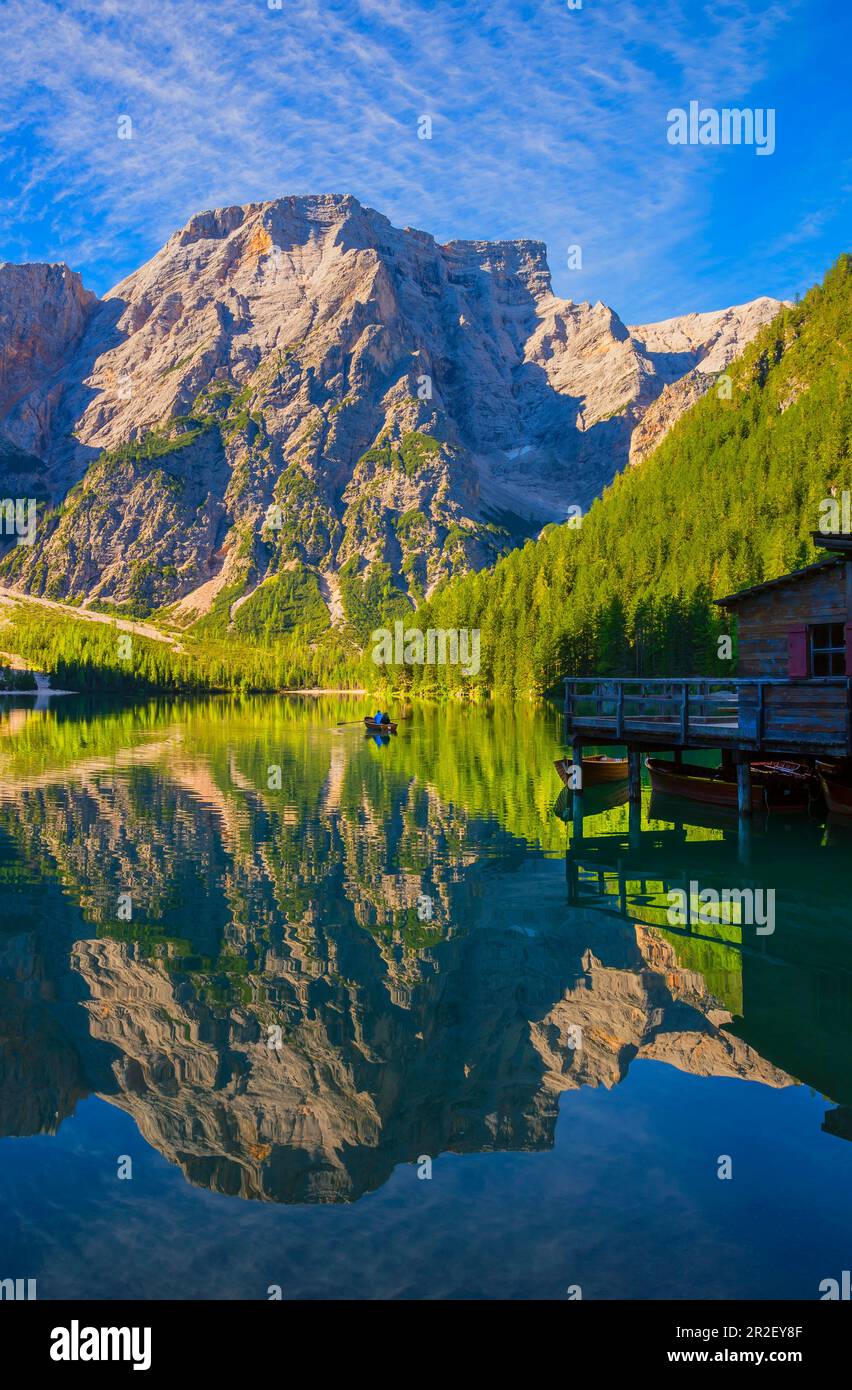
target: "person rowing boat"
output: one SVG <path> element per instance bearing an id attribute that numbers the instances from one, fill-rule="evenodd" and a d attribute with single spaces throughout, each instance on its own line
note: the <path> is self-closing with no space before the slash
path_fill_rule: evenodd
<path id="1" fill-rule="evenodd" d="M 396 724 L 391 721 L 389 714 L 378 709 L 375 715 L 365 717 L 364 722 L 368 729 L 381 731 L 383 733 L 396 733 Z"/>

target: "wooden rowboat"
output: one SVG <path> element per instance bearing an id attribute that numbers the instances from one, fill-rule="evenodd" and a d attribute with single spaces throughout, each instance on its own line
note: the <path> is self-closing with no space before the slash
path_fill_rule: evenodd
<path id="1" fill-rule="evenodd" d="M 371 733 L 388 734 L 397 733 L 397 724 L 393 722 L 379 723 L 369 717 L 365 717 L 364 721 L 367 731 Z"/>
<path id="2" fill-rule="evenodd" d="M 852 816 L 852 786 L 823 773 L 820 777 L 820 781 L 825 801 L 829 812 L 846 816 Z"/>
<path id="3" fill-rule="evenodd" d="M 736 810 L 738 802 L 738 789 L 734 771 L 689 764 L 679 766 L 651 757 L 645 759 L 653 791 L 670 796 L 677 796 L 710 805 L 723 806 Z M 754 810 L 806 811 L 813 797 L 815 789 L 813 774 L 797 764 L 763 762 L 751 764 L 751 803 Z"/>
<path id="4" fill-rule="evenodd" d="M 614 782 L 626 780 L 628 775 L 628 758 L 619 758 L 602 755 L 591 755 L 582 759 L 582 772 L 584 785 L 593 784 L 604 782 Z"/>
<path id="5" fill-rule="evenodd" d="M 626 758 L 615 758 L 604 755 L 591 755 L 582 759 L 582 778 L 583 786 L 595 785 L 606 782 L 626 781 L 628 773 L 628 763 Z M 566 786 L 572 786 L 570 770 L 573 765 L 570 759 L 565 758 L 555 761 L 554 765 L 561 779 Z"/>

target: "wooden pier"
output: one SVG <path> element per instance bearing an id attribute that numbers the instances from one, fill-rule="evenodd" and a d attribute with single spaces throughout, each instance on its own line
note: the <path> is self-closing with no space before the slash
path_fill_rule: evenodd
<path id="1" fill-rule="evenodd" d="M 686 750 L 719 749 L 723 764 L 737 767 L 739 816 L 746 818 L 751 814 L 751 762 L 770 759 L 803 761 L 852 759 L 852 537 L 814 536 L 830 554 L 813 564 L 715 601 L 737 619 L 740 675 L 728 677 L 643 678 L 573 677 L 565 678 L 565 733 L 572 746 L 574 762 L 581 765 L 583 746 L 622 745 L 627 748 L 629 801 L 638 805 L 641 792 L 641 760 L 644 752 L 672 751 L 678 764 Z"/>
<path id="2" fill-rule="evenodd" d="M 680 680 L 565 678 L 565 735 L 571 743 L 574 762 L 580 766 L 584 746 L 618 744 L 627 748 L 629 799 L 637 803 L 641 793 L 641 758 L 645 752 L 672 751 L 678 764 L 687 750 L 717 749 L 737 767 L 739 815 L 746 817 L 751 813 L 751 761 L 769 758 L 838 759 L 852 756 L 852 677 L 843 676 L 812 679 L 737 678 L 724 681 L 707 678 Z"/>
<path id="3" fill-rule="evenodd" d="M 726 748 L 756 755 L 779 756 L 798 754 L 837 758 L 852 755 L 852 677 L 842 676 L 811 679 L 753 678 L 716 679 L 694 678 L 680 680 L 656 679 L 565 678 L 566 734 L 585 743 L 612 743 L 641 746 L 648 751 L 711 748 Z"/>

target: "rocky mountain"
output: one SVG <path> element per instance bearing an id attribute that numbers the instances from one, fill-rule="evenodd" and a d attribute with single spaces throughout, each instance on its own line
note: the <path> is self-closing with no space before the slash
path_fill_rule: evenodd
<path id="1" fill-rule="evenodd" d="M 137 613 L 169 606 L 186 622 L 218 606 L 227 616 L 265 580 L 286 575 L 289 599 L 344 620 L 365 597 L 416 602 L 448 574 L 488 565 L 506 548 L 589 503 L 631 459 L 637 462 L 780 306 L 766 297 L 732 309 L 628 328 L 609 307 L 555 298 L 541 242 L 437 242 L 428 233 L 395 226 L 350 196 L 292 197 L 201 213 L 175 234 L 155 257 L 99 301 L 66 266 L 0 265 L 0 495 L 44 499 L 35 545 L 15 547 L 3 560 L 5 582 L 43 596 L 117 604 Z"/>
<path id="2" fill-rule="evenodd" d="M 629 462 L 635 466 L 649 455 L 681 415 L 715 383 L 723 398 L 727 386 L 718 378 L 745 344 L 752 340 L 762 326 L 773 318 L 780 306 L 778 301 L 763 297 L 744 305 L 716 313 L 694 314 L 649 325 L 635 327 L 630 330 L 654 358 L 659 376 L 669 378 L 638 421 L 631 438 Z"/>

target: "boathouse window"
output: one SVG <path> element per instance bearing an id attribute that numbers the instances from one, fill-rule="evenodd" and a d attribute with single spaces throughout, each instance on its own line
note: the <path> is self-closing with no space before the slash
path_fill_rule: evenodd
<path id="1" fill-rule="evenodd" d="M 810 643 L 810 671 L 813 676 L 827 676 L 844 675 L 846 671 L 846 649 L 844 625 L 840 623 L 814 625 L 809 629 Z"/>

